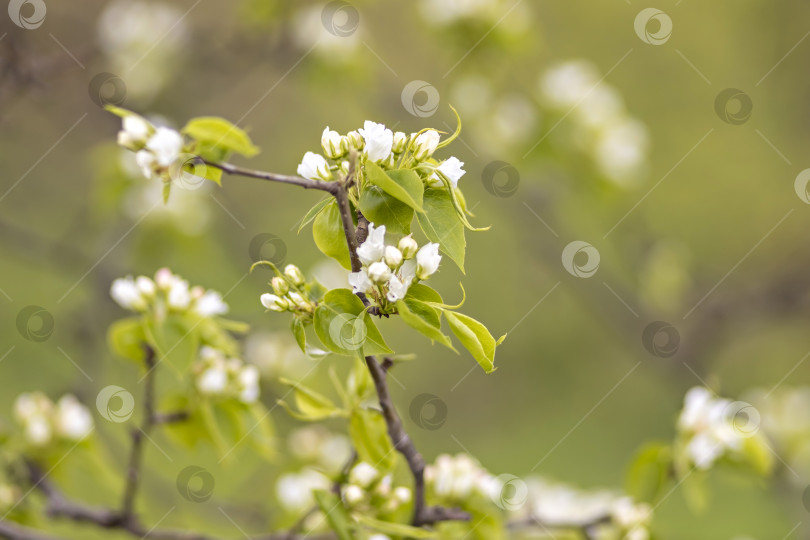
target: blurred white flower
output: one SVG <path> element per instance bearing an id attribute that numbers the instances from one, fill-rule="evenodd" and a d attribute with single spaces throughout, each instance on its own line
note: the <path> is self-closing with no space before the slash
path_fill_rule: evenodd
<path id="1" fill-rule="evenodd" d="M 55 423 L 57 431 L 62 437 L 72 440 L 79 440 L 89 435 L 93 428 L 93 419 L 88 409 L 77 400 L 75 396 L 68 394 L 59 399 L 56 405 L 56 412 Z"/>
<path id="2" fill-rule="evenodd" d="M 305 511 L 314 504 L 313 491 L 319 489 L 328 490 L 331 486 L 331 481 L 324 475 L 312 469 L 306 468 L 297 473 L 291 473 L 283 474 L 278 480 L 276 484 L 276 494 L 279 504 L 291 513 L 296 513 Z"/>

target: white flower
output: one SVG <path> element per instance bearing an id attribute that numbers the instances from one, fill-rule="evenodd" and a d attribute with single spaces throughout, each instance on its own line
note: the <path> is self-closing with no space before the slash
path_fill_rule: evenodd
<path id="1" fill-rule="evenodd" d="M 137 115 L 127 115 L 122 120 L 122 129 L 118 134 L 118 144 L 127 148 L 131 148 L 143 145 L 149 136 L 150 126 L 143 118 Z"/>
<path id="2" fill-rule="evenodd" d="M 228 309 L 228 305 L 224 302 L 220 293 L 216 291 L 207 291 L 195 302 L 195 309 L 198 314 L 204 317 L 210 317 L 227 313 Z"/>
<path id="3" fill-rule="evenodd" d="M 147 305 L 142 295 L 135 282 L 131 277 L 115 279 L 111 285 L 110 294 L 114 301 L 124 308 L 138 311 L 146 309 Z"/>
<path id="4" fill-rule="evenodd" d="M 25 423 L 34 415 L 40 412 L 41 407 L 40 400 L 36 394 L 24 393 L 18 396 L 14 404 L 14 415 L 16 420 L 21 423 Z"/>
<path id="5" fill-rule="evenodd" d="M 135 284 L 140 294 L 147 297 L 151 297 L 155 294 L 156 290 L 156 286 L 154 282 L 149 278 L 145 276 L 138 276 L 135 280 Z"/>
<path id="6" fill-rule="evenodd" d="M 29 419 L 25 426 L 25 438 L 32 444 L 36 446 L 44 446 L 50 442 L 52 435 L 52 429 L 48 419 L 44 416 L 38 414 Z"/>
<path id="7" fill-rule="evenodd" d="M 255 402 L 259 396 L 259 373 L 257 367 L 252 365 L 246 365 L 239 371 L 238 378 L 242 388 L 239 395 L 240 402 L 248 403 Z"/>
<path id="8" fill-rule="evenodd" d="M 368 235 L 365 241 L 357 248 L 357 254 L 362 263 L 367 265 L 380 260 L 384 256 L 385 242 L 385 234 L 386 230 L 385 225 L 376 228 L 373 223 L 370 223 L 368 229 Z"/>
<path id="9" fill-rule="evenodd" d="M 417 265 L 417 261 L 414 257 L 405 261 L 401 266 L 399 270 L 399 276 L 403 282 L 407 280 L 409 282 L 416 278 Z"/>
<path id="10" fill-rule="evenodd" d="M 393 145 L 393 132 L 382 124 L 379 124 L 368 120 L 364 122 L 364 128 L 358 130 L 365 142 L 365 153 L 369 160 L 373 162 L 378 162 L 387 158 L 391 154 Z"/>
<path id="11" fill-rule="evenodd" d="M 188 308 L 191 301 L 191 296 L 188 282 L 176 276 L 175 276 L 169 289 L 167 299 L 169 307 L 174 309 L 181 310 Z"/>
<path id="12" fill-rule="evenodd" d="M 392 275 L 388 282 L 388 288 L 387 299 L 391 302 L 395 302 L 404 298 L 411 282 L 411 278 L 405 278 L 403 283 L 396 275 Z"/>
<path id="13" fill-rule="evenodd" d="M 398 487 L 394 489 L 393 495 L 395 499 L 402 503 L 408 503 L 412 498 L 412 493 L 410 489 L 406 487 Z"/>
<path id="14" fill-rule="evenodd" d="M 136 164 L 139 166 L 143 174 L 147 179 L 151 179 L 155 177 L 156 158 L 153 153 L 147 150 L 139 150 L 135 155 Z"/>
<path id="15" fill-rule="evenodd" d="M 687 452 L 691 460 L 697 468 L 704 470 L 709 469 L 714 463 L 723 453 L 725 449 L 722 442 L 718 441 L 708 433 L 699 433 L 692 438 L 687 445 Z"/>
<path id="16" fill-rule="evenodd" d="M 399 131 L 394 133 L 393 140 L 392 151 L 397 154 L 401 153 L 405 150 L 408 137 L 404 132 Z"/>
<path id="17" fill-rule="evenodd" d="M 437 271 L 442 257 L 439 253 L 439 245 L 436 243 L 429 243 L 422 247 L 416 255 L 417 268 L 416 269 L 416 274 L 419 279 L 426 279 L 431 275 Z"/>
<path id="18" fill-rule="evenodd" d="M 349 474 L 349 478 L 352 483 L 363 487 L 367 487 L 378 477 L 378 471 L 371 465 L 365 462 L 360 462 L 352 468 Z"/>
<path id="19" fill-rule="evenodd" d="M 387 281 L 391 276 L 391 271 L 387 264 L 383 262 L 375 262 L 368 266 L 368 275 L 372 282 L 378 283 L 382 283 Z"/>
<path id="20" fill-rule="evenodd" d="M 401 252 L 404 259 L 411 259 L 416 255 L 418 248 L 417 242 L 413 239 L 411 233 L 401 239 L 398 244 L 398 248 Z"/>
<path id="21" fill-rule="evenodd" d="M 301 271 L 297 266 L 292 264 L 285 265 L 284 272 L 285 276 L 289 278 L 295 285 L 303 285 L 306 281 L 305 277 Z"/>
<path id="22" fill-rule="evenodd" d="M 387 265 L 393 269 L 395 269 L 401 264 L 403 260 L 403 256 L 401 251 L 397 247 L 393 246 L 386 246 L 384 250 L 384 259 Z"/>
<path id="23" fill-rule="evenodd" d="M 684 407 L 678 419 L 678 428 L 685 430 L 698 430 L 703 426 L 712 402 L 712 396 L 710 391 L 703 387 L 694 387 L 687 392 L 684 399 Z"/>
<path id="24" fill-rule="evenodd" d="M 260 299 L 263 306 L 268 309 L 272 311 L 281 312 L 286 310 L 289 306 L 288 302 L 284 299 L 278 296 L 273 294 L 266 293 L 261 295 Z"/>
<path id="25" fill-rule="evenodd" d="M 312 180 L 322 180 L 326 181 L 331 179 L 332 175 L 327 162 L 321 155 L 310 152 L 306 152 L 302 160 L 297 169 L 297 173 L 305 178 Z"/>
<path id="26" fill-rule="evenodd" d="M 155 282 L 158 288 L 162 290 L 168 290 L 171 286 L 174 280 L 174 276 L 169 268 L 164 267 L 156 271 L 155 276 Z"/>
<path id="27" fill-rule="evenodd" d="M 453 188 L 457 187 L 459 179 L 466 173 L 462 168 L 464 163 L 454 157 L 450 157 L 439 165 L 436 170 L 449 180 L 450 183 Z M 431 187 L 440 187 L 444 185 L 443 181 L 435 171 L 429 179 Z"/>
<path id="28" fill-rule="evenodd" d="M 332 483 L 326 476 L 312 469 L 306 469 L 298 473 L 290 473 L 282 475 L 279 479 L 276 485 L 276 492 L 279 503 L 287 510 L 293 512 L 299 512 L 307 509 L 314 504 L 314 499 L 312 495 L 313 490 L 320 489 L 329 489 Z"/>
<path id="29" fill-rule="evenodd" d="M 344 493 L 343 493 L 345 501 L 350 504 L 355 504 L 361 501 L 365 496 L 365 491 L 360 486 L 354 485 L 349 485 L 344 489 Z"/>
<path id="30" fill-rule="evenodd" d="M 348 279 L 349 284 L 352 288 L 354 293 L 367 293 L 372 288 L 373 284 L 369 278 L 366 268 L 362 268 L 360 272 L 353 272 L 349 274 Z"/>
<path id="31" fill-rule="evenodd" d="M 227 387 L 228 381 L 228 376 L 224 366 L 220 364 L 215 364 L 207 369 L 197 378 L 196 385 L 199 391 L 204 394 L 211 395 L 215 395 L 223 393 Z"/>
<path id="32" fill-rule="evenodd" d="M 180 133 L 172 129 L 164 127 L 158 127 L 146 143 L 146 148 L 152 152 L 158 164 L 164 168 L 168 167 L 176 160 L 183 148 L 183 138 Z"/>
<path id="33" fill-rule="evenodd" d="M 69 394 L 62 397 L 57 403 L 55 424 L 56 428 L 60 435 L 66 438 L 74 440 L 79 440 L 89 435 L 93 428 L 93 419 L 87 408 L 83 405 L 72 395 Z"/>
<path id="34" fill-rule="evenodd" d="M 423 161 L 430 157 L 436 151 L 440 138 L 439 132 L 429 129 L 419 134 L 414 140 L 412 144 L 414 158 L 420 161 Z"/>
<path id="35" fill-rule="evenodd" d="M 322 133 L 321 144 L 324 151 L 325 155 L 331 159 L 336 159 L 344 154 L 347 151 L 345 139 L 342 138 L 338 132 L 331 130 L 327 126 Z"/>

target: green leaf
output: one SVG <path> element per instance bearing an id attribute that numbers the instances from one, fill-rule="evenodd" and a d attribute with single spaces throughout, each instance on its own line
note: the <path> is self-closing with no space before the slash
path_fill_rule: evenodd
<path id="1" fill-rule="evenodd" d="M 294 336 L 295 340 L 302 352 L 307 353 L 306 340 L 305 325 L 303 321 L 300 317 L 297 316 L 292 319 L 291 330 Z"/>
<path id="2" fill-rule="evenodd" d="M 443 300 L 440 294 L 430 287 L 421 283 L 416 283 L 409 287 L 406 295 L 406 299 L 409 298 L 415 299 L 424 302 L 429 302 L 441 304 Z"/>
<path id="3" fill-rule="evenodd" d="M 337 536 L 339 540 L 353 540 L 354 537 L 351 531 L 351 520 L 341 500 L 336 494 L 323 490 L 314 490 L 313 495 L 319 507 L 324 514 L 328 523 Z"/>
<path id="4" fill-rule="evenodd" d="M 159 322 L 149 318 L 145 324 L 145 332 L 150 344 L 154 347 L 160 361 L 172 367 L 181 381 L 189 371 L 192 363 L 196 358 L 200 344 L 200 332 L 196 325 L 189 327 L 180 316 L 172 315 Z"/>
<path id="5" fill-rule="evenodd" d="M 638 453 L 627 471 L 625 482 L 625 491 L 636 500 L 651 503 L 655 502 L 669 481 L 673 464 L 671 445 L 652 443 L 642 448 Z"/>
<path id="6" fill-rule="evenodd" d="M 696 514 L 702 514 L 708 506 L 709 502 L 709 489 L 707 485 L 707 476 L 706 472 L 695 469 L 686 473 L 680 480 L 680 490 L 690 510 Z"/>
<path id="7" fill-rule="evenodd" d="M 437 538 L 437 532 L 400 523 L 388 522 L 371 518 L 361 514 L 356 514 L 355 519 L 361 524 L 376 531 L 387 535 L 400 537 L 421 539 L 422 538 Z"/>
<path id="8" fill-rule="evenodd" d="M 199 141 L 250 157 L 256 155 L 260 149 L 255 147 L 246 132 L 229 121 L 219 117 L 198 117 L 190 120 L 182 130 L 187 135 Z"/>
<path id="9" fill-rule="evenodd" d="M 395 456 L 395 452 L 388 436 L 386 423 L 379 411 L 367 409 L 359 409 L 352 411 L 349 424 L 349 433 L 360 460 L 371 464 L 377 468 L 387 471 L 392 467 Z"/>
<path id="10" fill-rule="evenodd" d="M 365 167 L 366 178 L 372 183 L 394 198 L 406 204 L 418 212 L 423 212 L 423 198 L 424 186 L 421 179 L 416 172 L 410 169 L 404 169 L 392 170 L 387 173 L 373 162 L 366 162 Z"/>
<path id="11" fill-rule="evenodd" d="M 465 229 L 459 218 L 448 191 L 441 189 L 427 189 L 424 194 L 424 213 L 417 213 L 417 220 L 425 235 L 433 242 L 437 242 L 440 246 L 442 251 L 450 257 L 463 272 L 466 248 Z"/>
<path id="12" fill-rule="evenodd" d="M 107 335 L 110 348 L 119 355 L 125 358 L 139 362 L 143 362 L 145 352 L 143 347 L 147 340 L 143 328 L 141 317 L 131 317 L 116 321 L 109 327 Z"/>
<path id="13" fill-rule="evenodd" d="M 452 331 L 461 342 L 468 350 L 485 371 L 486 373 L 490 373 L 496 369 L 494 366 L 494 358 L 496 346 L 503 340 L 505 336 L 499 339 L 497 343 L 485 326 L 478 321 L 470 317 L 456 312 L 446 311 L 444 312 Z"/>
<path id="14" fill-rule="evenodd" d="M 387 345 L 365 309 L 361 300 L 348 289 L 334 289 L 327 293 L 317 308 L 314 315 L 314 327 L 316 334 L 327 349 L 336 354 L 353 356 L 358 355 L 391 354 L 391 350 Z"/>
<path id="15" fill-rule="evenodd" d="M 742 456 L 746 463 L 752 467 L 756 473 L 762 476 L 766 476 L 772 472 L 774 465 L 774 458 L 772 452 L 760 435 L 752 436 L 744 439 L 741 451 Z"/>
<path id="16" fill-rule="evenodd" d="M 441 332 L 440 311 L 418 300 L 406 298 L 405 300 L 401 300 L 396 303 L 397 310 L 401 318 L 407 325 L 421 333 L 433 341 L 437 341 L 443 345 L 455 351 L 450 338 Z"/>
<path id="17" fill-rule="evenodd" d="M 315 421 L 327 418 L 346 416 L 346 411 L 339 408 L 327 397 L 297 382 L 282 378 L 278 381 L 293 388 L 292 389 L 295 401 L 298 411 L 293 410 L 284 402 L 280 400 L 279 404 L 283 406 L 292 416 L 298 419 L 308 421 Z"/>
<path id="18" fill-rule="evenodd" d="M 124 118 L 128 116 L 136 116 L 140 118 L 144 118 L 143 117 L 127 109 L 115 106 L 115 105 L 108 104 L 104 106 L 104 109 L 121 118 Z"/>
<path id="19" fill-rule="evenodd" d="M 366 218 L 377 226 L 385 225 L 388 232 L 396 234 L 409 234 L 414 213 L 413 209 L 406 204 L 385 193 L 381 188 L 374 186 L 367 186 L 360 195 L 359 208 Z"/>
<path id="20" fill-rule="evenodd" d="M 350 257 L 339 209 L 336 201 L 332 199 L 315 218 L 313 228 L 313 235 L 315 243 L 322 253 L 337 260 L 344 268 L 351 269 Z"/>
<path id="21" fill-rule="evenodd" d="M 308 224 L 312 222 L 315 218 L 323 209 L 328 203 L 334 200 L 332 196 L 327 196 L 312 207 L 302 219 L 299 227 L 297 232 L 300 233 Z"/>

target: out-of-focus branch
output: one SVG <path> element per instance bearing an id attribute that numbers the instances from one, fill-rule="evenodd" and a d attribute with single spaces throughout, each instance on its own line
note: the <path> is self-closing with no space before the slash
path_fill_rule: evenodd
<path id="1" fill-rule="evenodd" d="M 298 176 L 283 175 L 274 173 L 240 167 L 229 163 L 223 163 L 204 161 L 205 164 L 219 169 L 229 174 L 260 179 L 268 181 L 295 185 L 303 188 L 324 191 L 334 195 L 338 188 L 338 184 L 334 182 L 317 181 Z"/>

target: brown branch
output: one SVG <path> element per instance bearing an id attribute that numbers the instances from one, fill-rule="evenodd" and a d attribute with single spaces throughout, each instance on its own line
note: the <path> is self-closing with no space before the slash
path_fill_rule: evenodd
<path id="1" fill-rule="evenodd" d="M 220 169 L 229 174 L 255 178 L 275 182 L 296 185 L 305 189 L 313 189 L 327 192 L 334 195 L 338 189 L 338 184 L 335 182 L 328 182 L 312 180 L 299 176 L 284 175 L 240 167 L 229 163 L 220 163 L 203 160 L 204 164 Z"/>

